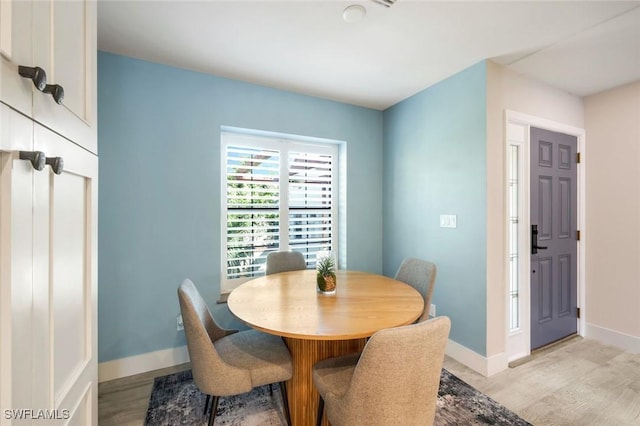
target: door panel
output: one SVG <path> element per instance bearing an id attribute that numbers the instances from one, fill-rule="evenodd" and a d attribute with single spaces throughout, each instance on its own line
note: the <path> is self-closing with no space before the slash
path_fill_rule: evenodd
<path id="1" fill-rule="evenodd" d="M 558 180 L 559 190 L 559 228 L 558 239 L 566 239 L 570 238 L 572 221 L 571 215 L 572 213 L 571 204 L 572 198 L 571 183 L 571 179 L 561 178 Z"/>
<path id="2" fill-rule="evenodd" d="M 87 71 L 87 53 L 85 46 L 88 35 L 86 31 L 85 18 L 87 4 L 83 1 L 58 1 L 53 4 L 53 20 L 54 24 L 51 30 L 53 45 L 52 69 L 57 84 L 61 84 L 65 89 L 64 105 L 81 119 L 86 121 L 90 120 L 86 115 L 89 99 L 86 95 L 87 91 L 85 86 L 88 80 Z"/>
<path id="3" fill-rule="evenodd" d="M 32 3 L 27 1 L 1 0 L 0 5 L 0 99 L 17 110 L 28 116 L 32 116 L 32 95 L 33 85 L 30 79 L 21 77 L 18 72 L 19 65 L 32 67 L 38 65 L 33 63 L 32 52 L 32 35 L 31 31 Z"/>
<path id="4" fill-rule="evenodd" d="M 32 218 L 32 168 L 28 161 L 20 160 L 16 151 L 21 150 L 30 151 L 33 146 L 33 129 L 31 121 L 0 103 L 0 195 L 0 368 L 2 379 L 0 383 L 0 406 L 4 408 L 13 407 L 31 407 L 31 388 L 30 383 L 33 345 L 37 340 L 33 339 L 31 312 L 31 301 L 33 296 L 32 283 L 35 278 L 31 274 L 33 257 L 31 244 L 33 239 Z"/>
<path id="5" fill-rule="evenodd" d="M 32 270 L 31 265 L 32 259 L 31 244 L 33 236 L 32 229 L 32 209 L 31 200 L 33 171 L 29 162 L 19 159 L 14 154 L 11 177 L 12 210 L 11 239 L 13 260 L 11 267 L 12 284 L 11 289 L 11 337 L 12 359 L 11 365 L 12 383 L 12 407 L 31 407 L 31 387 L 28 380 L 25 384 L 24 377 L 31 377 L 31 364 L 34 348 L 34 342 L 32 336 L 33 327 L 31 313 L 32 287 Z"/>
<path id="6" fill-rule="evenodd" d="M 65 426 L 83 426 L 92 424 L 91 417 L 92 410 L 91 409 L 91 403 L 92 397 L 91 388 L 87 388 L 87 390 L 83 396 L 78 406 L 71 410 L 69 417 L 69 423 Z"/>
<path id="7" fill-rule="evenodd" d="M 549 322 L 552 318 L 552 304 L 553 300 L 552 293 L 552 259 L 548 258 L 540 258 L 539 261 L 538 273 L 539 281 L 537 284 L 538 290 L 538 317 L 539 323 Z"/>
<path id="8" fill-rule="evenodd" d="M 538 182 L 538 210 L 539 212 L 538 217 L 539 241 L 545 243 L 552 238 L 552 233 L 553 221 L 552 217 L 553 207 L 553 179 L 549 176 L 540 176 Z"/>
<path id="9" fill-rule="evenodd" d="M 88 290 L 84 272 L 84 265 L 86 261 L 86 252 L 85 243 L 87 230 L 85 212 L 86 207 L 85 178 L 71 173 L 65 173 L 52 179 L 52 209 L 50 221 L 52 229 L 52 252 L 56 255 L 53 260 L 52 311 L 53 328 L 54 392 L 57 399 L 74 380 L 75 372 L 80 370 L 83 363 L 87 363 L 87 317 L 86 294 Z"/>
<path id="10" fill-rule="evenodd" d="M 44 0 L 33 2 L 33 26 L 34 32 L 33 61 L 46 70 L 48 84 L 58 84 L 64 88 L 64 99 L 61 106 L 55 103 L 52 96 L 37 92 L 33 99 L 33 115 L 36 120 L 92 152 L 97 153 L 96 122 L 97 75 L 96 18 L 96 2 L 91 0 L 63 1 Z"/>
<path id="11" fill-rule="evenodd" d="M 561 255 L 559 258 L 559 278 L 560 282 L 559 289 L 559 303 L 558 312 L 559 316 L 570 315 L 571 305 L 571 279 L 572 275 L 571 270 L 571 258 L 567 255 Z"/>
<path id="12" fill-rule="evenodd" d="M 577 141 L 576 137 L 531 127 L 531 146 L 531 225 L 537 225 L 537 238 L 538 252 L 531 254 L 531 349 L 537 348 L 577 332 L 577 170 L 576 161 Z M 534 239 L 532 226 L 532 245 Z"/>
<path id="13" fill-rule="evenodd" d="M 34 300 L 34 314 L 40 320 L 36 327 L 39 331 L 42 345 L 45 349 L 36 361 L 42 374 L 38 379 L 40 388 L 48 389 L 43 398 L 42 406 L 68 411 L 72 424 L 96 424 L 97 414 L 97 340 L 96 311 L 97 289 L 96 260 L 97 188 L 97 157 L 36 124 L 34 131 L 34 148 L 46 153 L 48 157 L 63 157 L 65 170 L 59 175 L 54 174 L 50 167 L 34 174 L 34 226 L 49 237 L 34 242 L 34 251 L 45 259 L 46 271 L 40 266 L 41 282 L 37 283 L 39 295 L 37 306 Z"/>

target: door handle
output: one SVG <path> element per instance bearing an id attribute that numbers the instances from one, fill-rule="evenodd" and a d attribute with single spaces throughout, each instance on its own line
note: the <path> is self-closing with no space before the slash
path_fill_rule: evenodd
<path id="1" fill-rule="evenodd" d="M 58 104 L 62 104 L 64 97 L 64 90 L 62 86 L 57 84 L 51 85 L 47 84 L 42 91 L 44 93 L 49 94 L 53 97 L 54 101 Z"/>
<path id="2" fill-rule="evenodd" d="M 20 65 L 18 69 L 21 77 L 31 79 L 35 87 L 40 91 L 46 94 L 50 94 L 57 104 L 62 104 L 64 97 L 64 88 L 58 84 L 46 84 L 46 74 L 45 70 L 39 67 L 29 67 Z"/>
<path id="3" fill-rule="evenodd" d="M 31 67 L 19 65 L 18 69 L 19 71 L 19 75 L 25 78 L 31 79 L 35 87 L 40 91 L 44 90 L 46 85 L 46 72 L 42 68 L 38 67 Z"/>
<path id="4" fill-rule="evenodd" d="M 45 167 L 47 165 L 51 166 L 52 171 L 58 175 L 62 173 L 64 169 L 64 161 L 62 157 L 46 157 L 45 153 L 41 151 L 19 151 L 19 160 L 28 160 L 32 165 L 34 169 L 38 171 L 42 171 Z"/>
<path id="5" fill-rule="evenodd" d="M 46 156 L 44 152 L 38 151 L 20 151 L 19 156 L 20 160 L 26 160 L 30 161 L 32 165 L 35 170 L 40 171 L 44 169 L 46 162 Z"/>
<path id="6" fill-rule="evenodd" d="M 51 166 L 52 171 L 56 174 L 58 174 L 58 175 L 62 173 L 64 168 L 64 161 L 62 157 L 46 157 L 46 159 L 45 164 Z"/>
<path id="7" fill-rule="evenodd" d="M 538 225 L 531 225 L 531 254 L 537 254 L 538 250 L 548 249 L 548 247 L 546 246 L 538 246 Z"/>

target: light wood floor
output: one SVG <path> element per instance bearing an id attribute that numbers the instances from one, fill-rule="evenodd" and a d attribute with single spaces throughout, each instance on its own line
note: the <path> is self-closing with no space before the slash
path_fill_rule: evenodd
<path id="1" fill-rule="evenodd" d="M 452 359 L 445 359 L 445 368 L 460 378 L 515 412 L 534 425 L 603 425 L 640 425 L 640 354 L 633 354 L 589 340 L 578 337 L 537 354 L 530 361 L 487 378 L 478 374 Z"/>
<path id="2" fill-rule="evenodd" d="M 640 425 L 640 354 L 633 354 L 586 339 L 576 338 L 536 354 L 528 362 L 487 378 L 478 374 L 454 360 L 447 357 L 444 365 L 446 369 L 515 412 L 534 425 Z M 126 426 L 143 425 L 154 377 L 188 368 L 188 364 L 99 384 L 99 426 Z"/>
<path id="3" fill-rule="evenodd" d="M 149 400 L 153 384 L 154 378 L 190 368 L 189 363 L 136 375 L 100 383 L 98 387 L 98 405 L 99 417 L 98 422 L 99 426 L 137 426 L 144 425 Z"/>

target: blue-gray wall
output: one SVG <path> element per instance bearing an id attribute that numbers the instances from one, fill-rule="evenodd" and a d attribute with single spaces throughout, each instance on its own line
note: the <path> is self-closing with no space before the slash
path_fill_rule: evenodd
<path id="1" fill-rule="evenodd" d="M 99 165 L 99 362 L 185 345 L 183 333 L 176 332 L 176 316 L 179 311 L 176 288 L 185 277 L 192 278 L 212 307 L 219 296 L 220 266 L 220 128 L 227 126 L 346 141 L 347 159 L 347 259 L 349 268 L 382 273 L 382 112 L 146 62 L 99 51 L 98 59 Z M 224 305 L 216 305 L 214 313 L 223 324 L 234 323 Z"/>
<path id="2" fill-rule="evenodd" d="M 481 62 L 427 89 L 384 111 L 384 228 L 383 259 L 385 275 L 394 275 L 403 257 L 412 256 L 431 260 L 437 264 L 438 269 L 433 301 L 437 308 L 437 315 L 448 315 L 452 321 L 451 339 L 485 356 L 486 353 L 486 63 Z M 457 214 L 457 229 L 439 228 L 440 214 Z"/>

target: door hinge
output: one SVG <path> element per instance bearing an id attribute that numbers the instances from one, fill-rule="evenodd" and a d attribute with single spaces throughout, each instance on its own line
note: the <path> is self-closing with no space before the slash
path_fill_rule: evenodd
<path id="1" fill-rule="evenodd" d="M 580 308 L 578 307 L 576 308 L 577 318 L 580 318 Z"/>
<path id="2" fill-rule="evenodd" d="M 581 162 L 581 155 L 578 151 L 576 154 L 576 163 L 580 164 Z"/>
<path id="3" fill-rule="evenodd" d="M 579 229 L 578 231 L 577 229 L 576 234 L 576 240 L 579 241 L 580 241 L 581 234 Z"/>

